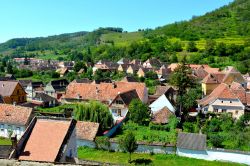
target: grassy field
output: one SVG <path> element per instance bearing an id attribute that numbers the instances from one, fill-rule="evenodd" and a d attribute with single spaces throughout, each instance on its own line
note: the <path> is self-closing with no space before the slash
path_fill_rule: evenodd
<path id="1" fill-rule="evenodd" d="M 0 145 L 11 145 L 11 140 L 6 138 L 0 137 Z"/>
<path id="2" fill-rule="evenodd" d="M 157 130 L 153 130 L 151 129 L 147 126 L 140 126 L 136 124 L 132 123 L 128 123 L 124 125 L 121 130 L 115 137 L 115 139 L 118 139 L 123 136 L 126 131 L 129 130 L 133 131 L 134 135 L 135 134 L 137 142 L 138 141 L 145 141 L 149 143 L 156 142 L 161 142 L 175 144 L 176 140 L 176 132 L 172 132 Z"/>
<path id="3" fill-rule="evenodd" d="M 124 46 L 129 44 L 134 41 L 136 41 L 142 39 L 143 39 L 143 32 L 132 32 L 130 33 L 112 33 L 104 34 L 101 36 L 101 40 L 102 42 L 109 41 L 114 41 L 114 44 L 118 46 Z"/>
<path id="4" fill-rule="evenodd" d="M 127 165 L 136 165 L 138 164 L 145 165 L 166 166 L 164 165 L 175 166 L 184 166 L 182 165 L 189 166 L 238 166 L 242 164 L 229 163 L 213 161 L 208 161 L 189 158 L 176 156 L 177 155 L 158 154 L 152 155 L 148 154 L 136 153 L 132 154 L 132 163 L 130 164 L 128 162 L 128 156 L 130 156 L 126 153 L 118 152 L 110 152 L 99 150 L 89 148 L 85 147 L 80 147 L 78 150 L 78 158 L 88 160 L 102 162 L 120 164 Z"/>

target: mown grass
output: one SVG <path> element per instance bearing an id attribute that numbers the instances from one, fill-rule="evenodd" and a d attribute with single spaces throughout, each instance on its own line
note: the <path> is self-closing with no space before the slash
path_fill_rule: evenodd
<path id="1" fill-rule="evenodd" d="M 6 138 L 0 137 L 0 145 L 11 145 L 12 144 L 10 139 Z"/>
<path id="2" fill-rule="evenodd" d="M 93 149 L 85 147 L 81 147 L 79 148 L 78 149 L 78 158 L 81 159 L 101 162 L 118 164 L 129 165 L 142 165 L 169 166 L 201 166 L 236 166 L 241 165 L 241 164 L 212 161 L 208 161 L 190 158 L 177 156 L 172 154 L 157 154 L 151 155 L 153 154 L 133 153 L 132 156 L 132 163 L 128 164 L 128 157 L 129 157 L 128 153 L 116 152 L 111 152 L 100 150 Z"/>

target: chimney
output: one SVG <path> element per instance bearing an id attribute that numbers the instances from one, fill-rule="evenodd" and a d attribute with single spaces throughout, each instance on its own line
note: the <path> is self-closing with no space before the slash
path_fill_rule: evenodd
<path id="1" fill-rule="evenodd" d="M 100 93 L 99 92 L 99 90 L 97 86 L 96 88 L 96 94 Z"/>
<path id="2" fill-rule="evenodd" d="M 117 86 L 115 82 L 112 82 L 112 87 L 115 89 Z"/>
<path id="3" fill-rule="evenodd" d="M 15 133 L 13 132 L 11 136 L 12 148 L 12 149 L 16 149 L 17 147 L 17 137 Z"/>

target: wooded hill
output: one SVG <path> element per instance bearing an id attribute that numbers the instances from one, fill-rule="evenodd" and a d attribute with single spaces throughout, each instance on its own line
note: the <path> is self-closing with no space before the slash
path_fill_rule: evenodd
<path id="1" fill-rule="evenodd" d="M 1 44 L 0 45 L 0 54 L 10 57 L 36 57 L 45 59 L 76 60 L 80 60 L 95 61 L 99 59 L 109 59 L 116 60 L 122 57 L 133 58 L 138 58 L 144 60 L 151 57 L 155 57 L 168 62 L 175 62 L 180 60 L 183 54 L 187 55 L 190 63 L 207 63 L 216 66 L 222 67 L 226 65 L 231 65 L 238 66 L 237 61 L 243 61 L 247 63 L 250 58 L 248 54 L 250 51 L 249 45 L 250 45 L 250 0 L 235 0 L 234 2 L 201 16 L 194 16 L 191 20 L 178 22 L 154 29 L 140 29 L 136 32 L 127 32 L 120 28 L 100 28 L 92 32 L 78 32 L 46 37 L 34 38 L 25 38 L 13 39 Z M 245 72 L 248 66 L 245 65 L 244 69 L 239 69 Z M 191 46 L 196 48 L 190 49 Z"/>

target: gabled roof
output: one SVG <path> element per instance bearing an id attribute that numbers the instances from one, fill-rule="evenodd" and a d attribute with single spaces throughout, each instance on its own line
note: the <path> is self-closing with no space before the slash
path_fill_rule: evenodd
<path id="1" fill-rule="evenodd" d="M 162 95 L 151 104 L 148 106 L 152 109 L 151 110 L 153 113 L 158 111 L 165 107 L 167 107 L 171 112 L 175 113 L 175 109 L 171 103 L 167 98 L 164 93 L 163 95 Z"/>
<path id="2" fill-rule="evenodd" d="M 37 88 L 45 86 L 44 85 L 42 81 L 39 81 L 35 82 L 31 82 L 27 85 L 30 86 L 32 86 L 32 88 Z"/>
<path id="3" fill-rule="evenodd" d="M 15 81 L 0 81 L 0 95 L 4 97 L 7 96 L 11 96 L 13 93 L 15 89 L 19 83 Z"/>
<path id="4" fill-rule="evenodd" d="M 124 104 L 128 106 L 133 99 L 139 99 L 139 97 L 135 89 L 131 90 L 121 93 L 118 93 L 114 100 L 113 100 L 111 104 L 119 97 L 121 98 L 124 103 Z"/>
<path id="5" fill-rule="evenodd" d="M 74 120 L 49 119 L 38 118 L 36 118 L 34 122 L 34 125 L 32 122 L 33 127 L 32 129 L 30 125 L 29 128 L 31 128 L 31 132 L 25 141 L 27 141 L 25 145 L 23 145 L 22 149 L 23 149 L 18 157 L 19 160 L 35 161 L 48 162 L 54 162 L 58 160 L 59 159 L 63 149 L 63 147 L 68 141 L 68 140 L 72 134 L 73 130 L 75 129 L 76 121 Z M 27 129 L 26 132 L 30 132 Z"/>
<path id="6" fill-rule="evenodd" d="M 190 133 L 186 133 L 180 132 L 179 134 L 178 132 L 177 144 L 177 148 L 180 148 L 194 150 L 206 150 L 206 135 L 202 134 Z"/>
<path id="7" fill-rule="evenodd" d="M 156 90 L 154 95 L 156 96 L 160 96 L 164 94 L 171 88 L 174 89 L 170 86 L 156 86 Z"/>
<path id="8" fill-rule="evenodd" d="M 63 98 L 70 99 L 79 99 L 80 95 L 82 100 L 96 100 L 106 102 L 112 101 L 117 95 L 120 91 L 120 93 L 126 92 L 130 90 L 136 89 L 138 95 L 143 102 L 146 95 L 147 95 L 145 83 L 129 82 L 123 82 L 119 81 L 121 82 L 109 83 L 102 83 L 98 84 L 90 83 L 92 84 L 84 83 L 70 83 L 67 88 L 66 93 Z"/>
<path id="9" fill-rule="evenodd" d="M 32 80 L 18 80 L 18 81 L 23 88 L 25 88 L 29 85 L 28 84 L 32 82 Z"/>
<path id="10" fill-rule="evenodd" d="M 202 99 L 198 101 L 199 105 L 204 106 L 205 106 L 219 98 L 226 99 L 238 99 L 238 98 L 234 93 L 232 90 L 233 89 L 230 89 L 228 85 L 224 83 L 222 83 L 216 87 L 212 92 L 212 93 Z"/>
<path id="11" fill-rule="evenodd" d="M 18 106 L 7 104 L 0 104 L 0 123 L 11 124 L 16 125 L 20 125 L 24 126 L 27 125 L 31 117 L 32 111 L 32 109 L 31 108 Z"/>
<path id="12" fill-rule="evenodd" d="M 98 132 L 99 127 L 99 123 L 90 122 L 78 121 L 77 122 L 76 129 L 76 133 L 77 139 L 87 140 L 92 141 L 94 140 Z"/>
<path id="13" fill-rule="evenodd" d="M 211 73 L 206 76 L 202 81 L 202 83 L 209 84 L 217 84 L 222 83 L 225 76 L 225 74 L 220 72 L 218 73 Z"/>
<path id="14" fill-rule="evenodd" d="M 56 99 L 44 93 L 39 93 L 39 92 L 35 94 L 34 100 L 38 100 L 44 102 L 46 102 L 55 101 Z"/>
<path id="15" fill-rule="evenodd" d="M 158 111 L 153 114 L 152 122 L 154 123 L 161 124 L 165 124 L 169 122 L 169 120 L 170 116 L 174 115 L 173 111 L 172 113 L 166 106 L 164 107 Z"/>

